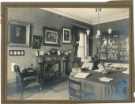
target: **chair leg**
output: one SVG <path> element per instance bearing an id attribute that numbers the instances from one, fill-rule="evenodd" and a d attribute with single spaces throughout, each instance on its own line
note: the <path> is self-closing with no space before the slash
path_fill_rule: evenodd
<path id="1" fill-rule="evenodd" d="M 20 98 L 23 99 L 24 99 L 24 88 L 21 84 L 20 89 Z"/>
<path id="2" fill-rule="evenodd" d="M 39 90 L 42 91 L 43 88 L 40 86 Z"/>
<path id="3" fill-rule="evenodd" d="M 20 99 L 23 99 L 24 95 L 23 97 L 24 91 L 24 89 L 22 85 L 21 84 L 17 84 L 16 88 L 18 93 L 19 91 Z"/>
<path id="4" fill-rule="evenodd" d="M 16 76 L 16 87 L 17 93 L 18 91 L 21 99 L 23 98 L 23 96 L 24 88 L 22 82 L 22 81 L 20 77 L 21 76 Z"/>
<path id="5" fill-rule="evenodd" d="M 38 81 L 40 87 L 39 88 L 40 92 L 43 88 L 43 81 L 41 80 Z"/>

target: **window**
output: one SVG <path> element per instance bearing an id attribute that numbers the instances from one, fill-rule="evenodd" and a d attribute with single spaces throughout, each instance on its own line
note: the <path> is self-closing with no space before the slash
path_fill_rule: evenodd
<path id="1" fill-rule="evenodd" d="M 80 37 L 78 49 L 77 56 L 83 58 L 86 56 L 87 56 L 87 44 L 86 33 L 81 32 L 79 33 Z"/>

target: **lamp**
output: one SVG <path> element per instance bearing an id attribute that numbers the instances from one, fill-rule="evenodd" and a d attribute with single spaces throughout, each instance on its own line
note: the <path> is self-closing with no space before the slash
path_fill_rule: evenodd
<path id="1" fill-rule="evenodd" d="M 99 38 L 101 34 L 101 31 L 99 30 L 97 30 L 96 34 L 96 38 Z"/>
<path id="2" fill-rule="evenodd" d="M 108 30 L 108 34 L 111 34 L 112 33 L 112 29 L 110 27 Z"/>
<path id="3" fill-rule="evenodd" d="M 97 25 L 96 38 L 99 38 L 101 36 L 100 23 L 100 18 L 101 8 L 96 8 L 97 15 L 98 19 L 97 17 L 97 24 L 99 25 Z M 108 34 L 110 35 L 112 33 L 112 29 L 110 28 L 108 28 Z"/>
<path id="4" fill-rule="evenodd" d="M 96 38 L 99 38 L 101 34 L 101 32 L 99 28 L 100 28 L 100 16 L 101 8 L 96 8 L 97 16 L 98 17 L 97 20 L 98 24 L 97 28 L 98 28 L 96 32 Z"/>
<path id="5" fill-rule="evenodd" d="M 106 46 L 107 44 L 107 40 L 104 40 L 103 46 Z"/>
<path id="6" fill-rule="evenodd" d="M 87 36 L 90 34 L 90 30 L 88 29 L 86 30 Z"/>

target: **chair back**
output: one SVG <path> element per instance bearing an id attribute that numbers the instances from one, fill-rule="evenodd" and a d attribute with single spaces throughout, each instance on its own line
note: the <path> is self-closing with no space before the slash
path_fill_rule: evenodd
<path id="1" fill-rule="evenodd" d="M 19 74 L 21 74 L 21 71 L 20 70 L 19 65 L 14 65 L 14 71 Z"/>

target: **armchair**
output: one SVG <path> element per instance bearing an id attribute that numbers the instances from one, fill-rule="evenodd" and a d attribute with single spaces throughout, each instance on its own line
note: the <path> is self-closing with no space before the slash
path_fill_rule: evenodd
<path id="1" fill-rule="evenodd" d="M 34 70 L 31 68 L 24 69 L 21 73 L 20 68 L 18 65 L 14 65 L 14 70 L 16 73 L 16 86 L 18 91 L 21 92 L 21 96 L 23 96 L 24 89 L 29 85 L 33 83 L 34 82 L 38 83 L 40 86 L 40 83 L 38 79 L 39 79 L 38 73 Z"/>

